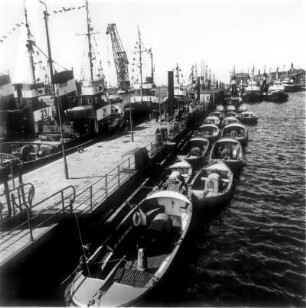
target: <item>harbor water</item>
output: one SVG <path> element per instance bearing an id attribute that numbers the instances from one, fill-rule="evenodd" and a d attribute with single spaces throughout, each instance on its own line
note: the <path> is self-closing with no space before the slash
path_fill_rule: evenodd
<path id="1" fill-rule="evenodd" d="M 288 102 L 282 103 L 263 102 L 246 106 L 260 117 L 257 126 L 249 126 L 249 142 L 246 148 L 246 164 L 237 182 L 231 202 L 211 218 L 207 217 L 205 222 L 199 222 L 192 233 L 193 244 L 185 254 L 186 265 L 183 263 L 181 275 L 176 268 L 175 280 L 176 290 L 163 294 L 161 300 L 165 306 L 245 306 L 278 307 L 305 307 L 305 138 L 305 93 L 290 93 Z M 157 298 L 155 304 L 160 305 Z"/>

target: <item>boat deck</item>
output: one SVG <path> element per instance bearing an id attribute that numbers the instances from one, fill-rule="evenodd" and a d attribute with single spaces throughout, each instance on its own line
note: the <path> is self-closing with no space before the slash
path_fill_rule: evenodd
<path id="1" fill-rule="evenodd" d="M 139 271 L 137 268 L 137 259 L 134 259 L 128 262 L 126 262 L 124 267 L 119 268 L 114 277 L 114 281 L 118 283 L 124 284 L 135 287 L 145 287 L 145 286 L 153 276 L 155 272 L 160 266 L 165 258 L 166 258 L 167 254 L 153 256 L 147 258 L 147 269 L 143 271 Z"/>

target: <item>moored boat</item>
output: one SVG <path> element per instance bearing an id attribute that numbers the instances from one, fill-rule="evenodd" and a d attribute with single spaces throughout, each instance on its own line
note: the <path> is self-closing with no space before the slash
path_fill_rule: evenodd
<path id="1" fill-rule="evenodd" d="M 221 123 L 222 128 L 223 127 L 230 124 L 235 123 L 240 123 L 240 121 L 237 117 L 233 116 L 227 116 L 229 117 L 225 117 Z"/>
<path id="2" fill-rule="evenodd" d="M 223 138 L 216 141 L 216 142 L 213 146 L 210 154 L 209 163 L 218 162 L 216 161 L 221 160 L 233 171 L 231 172 L 236 173 L 240 172 L 243 166 L 244 159 L 242 146 L 241 146 L 240 142 L 234 139 L 230 138 Z"/>
<path id="3" fill-rule="evenodd" d="M 226 105 L 225 111 L 227 112 L 231 111 L 235 112 L 236 111 L 236 107 L 233 105 L 228 105 L 227 107 Z"/>
<path id="4" fill-rule="evenodd" d="M 288 99 L 289 95 L 284 91 L 280 90 L 273 90 L 271 91 L 269 90 L 265 97 L 266 102 L 267 101 L 274 102 L 284 102 L 288 101 Z"/>
<path id="5" fill-rule="evenodd" d="M 216 106 L 216 111 L 220 112 L 224 112 L 224 106 L 220 104 Z"/>
<path id="6" fill-rule="evenodd" d="M 233 111 L 228 111 L 225 113 L 225 117 L 237 117 L 237 113 Z"/>
<path id="7" fill-rule="evenodd" d="M 213 124 L 204 124 L 200 126 L 197 131 L 197 134 L 201 135 L 205 138 L 209 140 L 210 143 L 212 143 L 218 139 L 220 134 L 220 130 L 218 126 Z"/>
<path id="8" fill-rule="evenodd" d="M 92 255 L 84 264 L 66 289 L 65 296 L 66 304 L 73 306 L 110 306 L 108 307 L 133 305 L 150 293 L 162 280 L 175 260 L 188 232 L 192 216 L 192 208 L 190 200 L 182 193 L 169 189 L 169 183 L 164 190 L 155 191 L 149 195 L 129 212 L 108 238 Z"/>
<path id="9" fill-rule="evenodd" d="M 222 138 L 232 138 L 240 142 L 242 146 L 245 146 L 247 144 L 248 138 L 248 134 L 247 130 L 245 126 L 239 123 L 231 123 L 233 124 L 226 125 L 223 129 L 221 135 Z"/>
<path id="10" fill-rule="evenodd" d="M 247 111 L 246 112 L 242 112 L 239 116 L 240 117 L 238 117 L 241 123 L 248 125 L 252 125 L 257 124 L 258 120 L 258 118 L 254 113 Z"/>
<path id="11" fill-rule="evenodd" d="M 210 115 L 207 116 L 215 116 L 219 118 L 220 120 L 224 117 L 224 113 L 219 111 L 214 111 L 208 114 Z"/>
<path id="12" fill-rule="evenodd" d="M 191 138 L 188 144 L 188 149 L 190 149 L 189 153 L 186 155 L 184 159 L 189 163 L 196 169 L 197 168 L 204 162 L 205 158 L 206 158 L 210 143 L 209 140 L 201 136 L 196 136 L 192 138 Z"/>
<path id="13" fill-rule="evenodd" d="M 190 180 L 192 175 L 193 169 L 191 164 L 184 160 L 176 162 L 169 167 L 169 169 L 171 172 L 176 171 L 180 173 L 180 174 L 184 179 L 185 183 L 188 183 Z"/>
<path id="14" fill-rule="evenodd" d="M 218 161 L 206 166 L 197 173 L 194 178 L 191 184 L 190 189 L 191 198 L 194 206 L 195 210 L 212 206 L 217 206 L 222 205 L 229 201 L 232 192 L 233 186 L 233 173 L 227 165 L 221 161 Z"/>
<path id="15" fill-rule="evenodd" d="M 205 118 L 203 122 L 203 124 L 213 124 L 218 126 L 220 125 L 220 121 L 219 117 L 215 116 L 209 116 Z"/>
<path id="16" fill-rule="evenodd" d="M 237 109 L 238 114 L 239 113 L 247 111 L 247 108 L 245 104 L 241 104 Z"/>
<path id="17" fill-rule="evenodd" d="M 243 95 L 242 96 L 244 102 L 250 103 L 254 103 L 263 101 L 263 95 L 261 92 L 259 87 L 256 82 L 252 79 L 250 79 Z"/>

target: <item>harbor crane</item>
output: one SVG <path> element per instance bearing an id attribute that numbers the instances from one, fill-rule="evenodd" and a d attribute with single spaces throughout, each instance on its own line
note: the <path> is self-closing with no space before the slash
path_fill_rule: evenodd
<path id="1" fill-rule="evenodd" d="M 116 69 L 117 79 L 119 89 L 123 91 L 128 91 L 130 85 L 128 67 L 129 61 L 128 63 L 127 55 L 124 49 L 119 35 L 117 29 L 116 24 L 112 23 L 113 24 L 108 24 L 106 34 L 110 34 L 111 38 L 113 55 Z"/>

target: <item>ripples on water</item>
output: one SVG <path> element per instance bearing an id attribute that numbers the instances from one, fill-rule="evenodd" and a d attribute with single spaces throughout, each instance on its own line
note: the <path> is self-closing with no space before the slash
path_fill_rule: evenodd
<path id="1" fill-rule="evenodd" d="M 292 307 L 305 306 L 305 112 L 305 93 L 290 93 L 289 101 L 281 104 L 264 102 L 247 106 L 249 110 L 254 112 L 260 117 L 257 126 L 249 126 L 249 134 L 250 140 L 246 149 L 246 164 L 236 186 L 232 200 L 217 216 L 206 223 L 198 224 L 192 234 L 195 246 L 190 249 L 191 256 L 184 274 L 180 277 L 183 290 L 176 293 L 172 299 L 166 300 L 165 305 L 196 306 L 247 306 Z"/>

